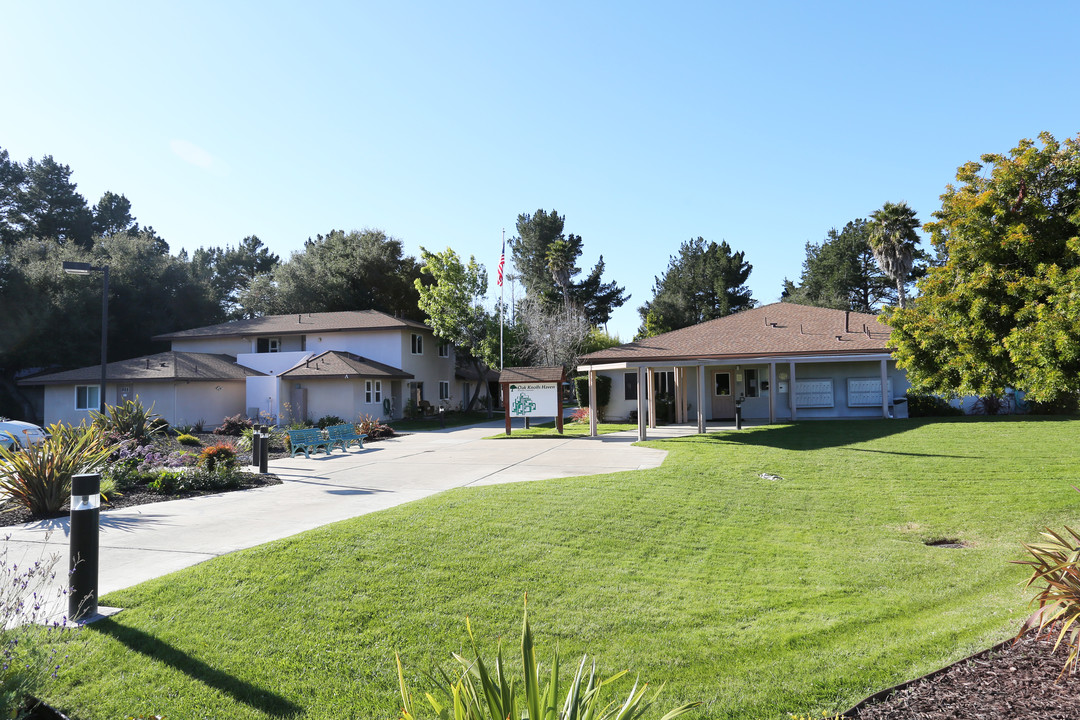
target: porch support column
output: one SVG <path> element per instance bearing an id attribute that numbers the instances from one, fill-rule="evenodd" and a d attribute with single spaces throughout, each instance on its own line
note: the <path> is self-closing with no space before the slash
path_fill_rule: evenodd
<path id="1" fill-rule="evenodd" d="M 795 392 L 796 385 L 795 366 L 795 361 L 789 361 L 789 389 L 788 389 L 790 413 L 791 420 L 794 421 L 797 419 L 796 397 Z"/>
<path id="2" fill-rule="evenodd" d="M 639 441 L 643 441 L 647 439 L 646 423 L 647 422 L 646 413 L 645 390 L 646 390 L 646 368 L 641 367 L 637 368 L 638 376 L 637 408 L 638 414 L 638 437 Z"/>
<path id="3" fill-rule="evenodd" d="M 880 362 L 881 384 L 882 408 L 883 418 L 889 418 L 889 412 L 888 407 L 889 403 L 889 399 L 887 395 L 888 380 L 887 371 L 887 359 L 882 359 Z"/>
<path id="4" fill-rule="evenodd" d="M 591 368 L 588 372 L 589 401 L 589 433 L 590 437 L 597 437 L 597 416 L 596 383 L 596 371 Z"/>
<path id="5" fill-rule="evenodd" d="M 706 432 L 705 409 L 706 392 L 705 383 L 705 366 L 700 364 L 697 368 L 698 380 L 698 408 L 697 413 L 698 433 L 703 434 Z"/>
<path id="6" fill-rule="evenodd" d="M 773 425 L 776 421 L 776 409 L 775 405 L 776 389 L 776 363 L 774 361 L 769 363 L 769 422 Z"/>
<path id="7" fill-rule="evenodd" d="M 648 427 L 654 429 L 657 427 L 656 422 L 656 400 L 655 393 L 654 370 L 651 366 L 645 369 L 647 374 L 648 418 Z"/>
<path id="8" fill-rule="evenodd" d="M 682 372 L 682 368 L 676 366 L 673 373 L 674 383 L 675 417 L 675 423 L 680 424 L 684 422 L 684 408 L 683 395 Z"/>

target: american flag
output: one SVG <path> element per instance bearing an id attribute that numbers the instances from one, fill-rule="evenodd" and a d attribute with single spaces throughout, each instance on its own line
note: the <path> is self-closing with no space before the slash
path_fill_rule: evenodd
<path id="1" fill-rule="evenodd" d="M 497 270 L 497 285 L 501 287 L 503 286 L 505 255 L 505 241 L 503 241 L 502 250 Z"/>

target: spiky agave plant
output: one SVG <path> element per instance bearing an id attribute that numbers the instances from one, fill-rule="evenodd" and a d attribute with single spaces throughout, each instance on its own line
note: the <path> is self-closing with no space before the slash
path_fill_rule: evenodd
<path id="1" fill-rule="evenodd" d="M 83 426 L 72 427 L 59 422 L 47 427 L 48 438 L 23 449 L 8 449 L 0 445 L 0 492 L 35 515 L 43 515 L 59 511 L 70 495 L 71 476 L 77 473 L 96 471 L 116 448 L 107 444 L 100 433 L 94 428 Z"/>
<path id="2" fill-rule="evenodd" d="M 1061 622 L 1054 648 L 1055 652 L 1064 642 L 1068 652 L 1065 664 L 1058 678 L 1071 668 L 1075 671 L 1080 651 L 1080 592 L 1080 534 L 1066 526 L 1064 535 L 1048 529 L 1041 534 L 1047 542 L 1029 544 L 1021 543 L 1034 559 L 1013 562 L 1031 567 L 1034 571 L 1026 586 L 1044 583 L 1031 601 L 1038 604 L 1039 609 L 1028 618 L 1021 629 L 1018 638 L 1030 631 L 1044 632 L 1053 625 Z"/>
<path id="3" fill-rule="evenodd" d="M 553 655 L 550 675 L 545 688 L 537 660 L 532 632 L 529 624 L 526 600 L 521 644 L 523 669 L 523 680 L 519 685 L 506 671 L 500 646 L 496 654 L 493 674 L 481 657 L 468 618 L 466 625 L 475 656 L 471 661 L 455 653 L 453 657 L 461 667 L 460 675 L 451 676 L 440 669 L 438 678 L 429 675 L 444 691 L 444 702 L 427 692 L 425 697 L 438 718 L 461 720 L 504 720 L 508 718 L 526 718 L 540 720 L 633 720 L 643 717 L 653 705 L 663 686 L 647 698 L 648 686 L 635 682 L 623 702 L 612 700 L 604 704 L 600 692 L 629 672 L 625 670 L 602 680 L 598 678 L 595 660 L 590 665 L 586 674 L 587 656 L 583 656 L 572 681 L 561 690 L 559 676 L 559 654 L 557 648 Z M 418 720 L 419 714 L 405 683 L 399 655 L 397 665 L 402 706 L 402 720 Z M 701 704 L 694 702 L 670 710 L 660 720 L 671 720 L 688 712 Z"/>

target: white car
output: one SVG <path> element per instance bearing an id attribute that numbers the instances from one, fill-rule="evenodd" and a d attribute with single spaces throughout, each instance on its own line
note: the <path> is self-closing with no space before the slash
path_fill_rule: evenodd
<path id="1" fill-rule="evenodd" d="M 25 422 L 0 419 L 0 444 L 9 449 L 14 449 L 16 445 L 27 448 L 28 443 L 39 443 L 46 439 L 46 433 L 41 427 Z"/>

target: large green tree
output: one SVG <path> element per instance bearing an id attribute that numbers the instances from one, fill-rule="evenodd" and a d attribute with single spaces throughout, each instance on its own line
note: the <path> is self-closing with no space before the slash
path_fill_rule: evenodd
<path id="1" fill-rule="evenodd" d="M 416 279 L 413 283 L 419 297 L 418 305 L 437 338 L 454 343 L 456 352 L 463 354 L 473 366 L 478 378 L 485 377 L 487 368 L 496 367 L 498 362 L 498 320 L 483 306 L 488 284 L 486 269 L 471 256 L 466 265 L 450 247 L 440 253 L 432 253 L 421 247 L 421 268 L 426 280 Z M 476 402 L 482 383 L 477 382 L 465 409 L 470 411 Z"/>
<path id="2" fill-rule="evenodd" d="M 156 237 L 147 233 L 122 233 L 98 239 L 90 250 L 52 239 L 26 238 L 3 248 L 0 258 L 0 284 L 5 298 L 17 299 L 8 312 L 0 312 L 0 387 L 5 405 L 1 410 L 28 417 L 31 411 L 22 392 L 13 382 L 21 371 L 37 368 L 65 369 L 98 363 L 101 338 L 101 275 L 75 276 L 62 273 L 62 261 L 70 260 L 110 267 L 108 356 L 111 362 L 165 349 L 162 344 L 151 341 L 152 335 L 219 322 L 223 317 L 209 285 L 192 276 L 189 262 L 160 252 Z"/>
<path id="3" fill-rule="evenodd" d="M 733 252 L 727 242 L 706 242 L 701 236 L 682 243 L 678 255 L 670 257 L 669 266 L 662 276 L 655 278 L 653 298 L 638 309 L 643 322 L 637 337 L 646 337 L 678 329 L 728 315 L 755 306 L 750 291 L 745 284 L 752 269 L 743 252 Z"/>
<path id="4" fill-rule="evenodd" d="M 195 275 L 210 283 L 226 315 L 233 319 L 256 316 L 252 311 L 245 311 L 243 298 L 258 276 L 271 274 L 280 264 L 280 257 L 268 249 L 256 235 L 245 237 L 237 246 L 227 246 L 223 248 L 198 248 L 193 253 L 191 259 Z"/>
<path id="5" fill-rule="evenodd" d="M 302 250 L 294 253 L 288 261 L 276 267 L 268 280 L 250 281 L 252 292 L 238 292 L 239 311 L 246 316 L 372 309 L 414 319 L 420 319 L 414 282 L 421 275 L 417 259 L 404 254 L 402 242 L 376 229 L 347 232 L 335 230 L 307 241 Z"/>
<path id="6" fill-rule="evenodd" d="M 896 303 L 896 289 L 892 279 L 884 274 L 876 262 L 869 242 L 870 234 L 869 222 L 860 218 L 847 223 L 842 230 L 831 228 L 821 244 L 807 243 L 802 273 L 798 285 L 786 279 L 781 300 L 788 302 L 868 313 L 876 312 L 882 305 Z"/>
<path id="7" fill-rule="evenodd" d="M 564 234 L 565 218 L 553 210 L 549 212 L 539 208 L 535 214 L 520 214 L 517 221 L 518 236 L 510 240 L 511 255 L 528 297 L 540 302 L 550 310 L 554 306 L 576 306 L 583 311 L 589 323 L 597 327 L 607 323 L 614 309 L 622 306 L 631 297 L 615 281 L 603 282 L 603 274 L 606 266 L 602 255 L 586 277 L 578 282 L 575 278 L 582 272 L 577 263 L 583 252 L 583 241 L 580 235 Z"/>
<path id="8" fill-rule="evenodd" d="M 902 308 L 907 304 L 906 286 L 909 281 L 916 258 L 919 239 L 917 232 L 920 224 L 913 209 L 903 202 L 898 203 L 886 202 L 882 208 L 872 214 L 871 218 L 869 243 L 874 256 L 881 269 L 894 283 L 897 289 L 897 305 Z"/>
<path id="9" fill-rule="evenodd" d="M 920 294 L 909 306 L 887 314 L 898 361 L 918 389 L 949 395 L 998 396 L 1009 387 L 1025 390 L 1031 400 L 1052 402 L 1080 392 L 1080 233 L 1080 136 L 1059 143 L 1050 133 L 1042 133 L 1038 143 L 1025 139 L 1007 154 L 988 154 L 957 169 L 957 185 L 948 185 L 933 221 L 926 224 L 939 261 L 919 283 Z"/>
<path id="10" fill-rule="evenodd" d="M 93 231 L 92 226 L 93 216 L 83 196 L 77 192 L 77 186 L 70 178 L 72 172 L 69 166 L 57 162 L 49 154 L 40 161 L 28 160 L 24 167 L 25 177 L 17 195 L 17 221 L 24 237 L 50 238 L 88 248 L 92 245 Z"/>

